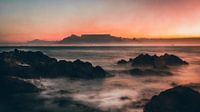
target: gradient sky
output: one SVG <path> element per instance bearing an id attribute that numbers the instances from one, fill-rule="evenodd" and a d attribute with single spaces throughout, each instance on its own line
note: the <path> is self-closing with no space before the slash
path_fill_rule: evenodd
<path id="1" fill-rule="evenodd" d="M 79 34 L 77 35 L 88 33 L 109 33 L 113 35 L 132 38 L 135 37 L 167 37 L 178 36 L 176 37 L 185 36 L 200 36 L 200 0 L 0 0 L 0 41 L 25 41 L 35 39 L 58 40 L 62 38 L 71 34 Z"/>

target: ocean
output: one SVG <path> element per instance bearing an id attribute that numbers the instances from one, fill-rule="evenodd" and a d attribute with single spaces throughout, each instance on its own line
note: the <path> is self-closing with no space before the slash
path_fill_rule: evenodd
<path id="1" fill-rule="evenodd" d="M 154 95 L 158 94 L 162 91 L 171 88 L 175 85 L 187 85 L 192 87 L 198 91 L 200 91 L 200 46 L 23 46 L 0 46 L 0 52 L 5 51 L 9 51 L 17 48 L 21 50 L 29 51 L 41 51 L 51 57 L 61 60 L 73 61 L 79 59 L 90 62 L 95 66 L 98 65 L 114 76 L 103 79 L 87 80 L 77 80 L 65 78 L 49 79 L 45 79 L 33 80 L 31 81 L 39 87 L 46 88 L 37 96 L 39 97 L 50 98 L 48 99 L 54 98 L 63 97 L 61 98 L 69 97 L 76 101 L 88 106 L 111 112 L 142 112 L 142 109 L 146 101 L 147 101 Z M 142 53 L 154 55 L 154 54 L 161 55 L 166 53 L 171 54 L 178 56 L 189 63 L 189 65 L 180 66 L 170 69 L 173 75 L 168 76 L 152 75 L 138 76 L 132 75 L 127 71 L 131 69 L 131 65 L 118 65 L 117 61 L 121 59 L 126 59 L 133 58 Z M 52 106 L 51 102 L 45 102 L 42 108 L 50 108 L 56 112 L 62 112 L 57 106 Z M 65 93 L 61 93 L 58 91 L 68 91 Z"/>

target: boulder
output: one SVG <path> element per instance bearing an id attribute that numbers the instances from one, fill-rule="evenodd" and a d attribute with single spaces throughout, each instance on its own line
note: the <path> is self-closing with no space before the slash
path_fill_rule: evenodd
<path id="1" fill-rule="evenodd" d="M 129 62 L 123 59 L 120 60 L 116 63 L 119 64 L 127 64 Z"/>
<path id="2" fill-rule="evenodd" d="M 0 86 L 1 90 L 0 95 L 11 95 L 23 93 L 33 93 L 38 92 L 41 90 L 39 89 L 34 85 L 30 83 L 20 79 L 11 77 L 0 77 Z"/>
<path id="3" fill-rule="evenodd" d="M 151 100 L 146 104 L 144 108 L 144 112 L 200 112 L 200 93 L 197 92 L 190 88 L 182 86 L 178 86 L 160 93 L 159 95 L 153 96 Z"/>
<path id="4" fill-rule="evenodd" d="M 160 56 L 154 55 L 152 56 L 148 54 L 140 54 L 140 55 L 136 57 L 136 58 L 131 61 L 131 64 L 134 66 L 151 66 L 155 68 L 165 68 L 169 66 L 184 65 L 188 64 L 188 63 L 177 56 L 173 55 L 165 54 Z"/>
<path id="5" fill-rule="evenodd" d="M 149 66 L 154 65 L 154 62 L 156 58 L 158 58 L 156 55 L 152 56 L 151 56 L 148 54 L 141 54 L 139 55 L 135 58 L 131 60 L 131 64 L 133 65 L 142 66 L 148 66 L 151 65 Z"/>
<path id="6" fill-rule="evenodd" d="M 129 61 L 123 60 L 123 59 L 119 61 L 118 60 L 118 64 L 122 64 L 131 63 L 132 66 L 140 66 L 144 67 L 145 66 L 149 66 L 155 68 L 168 68 L 166 67 L 171 66 L 184 65 L 188 64 L 188 63 L 177 56 L 168 54 L 167 53 L 165 54 L 160 56 L 154 55 L 152 56 L 148 54 L 141 54 L 137 56 L 137 57 L 133 59 L 129 59 Z"/>
<path id="7" fill-rule="evenodd" d="M 54 58 L 51 58 L 48 56 L 39 51 L 35 52 L 29 51 L 21 51 L 16 49 L 13 51 L 0 53 L 0 73 L 1 75 L 10 76 L 15 76 L 25 78 L 34 78 L 45 77 L 50 78 L 61 77 L 80 78 L 87 79 L 98 78 L 102 78 L 106 76 L 108 74 L 99 66 L 94 67 L 91 63 L 87 62 L 84 62 L 80 60 L 77 60 L 73 62 L 69 61 L 61 60 L 59 61 Z"/>

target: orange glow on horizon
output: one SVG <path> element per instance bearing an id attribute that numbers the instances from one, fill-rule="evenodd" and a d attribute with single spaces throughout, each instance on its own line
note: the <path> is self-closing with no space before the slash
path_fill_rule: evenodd
<path id="1" fill-rule="evenodd" d="M 52 0 L 47 2 L 42 0 L 32 1 L 27 1 L 21 0 L 9 2 L 6 0 L 0 0 L 0 42 L 4 41 L 15 42 L 20 42 L 29 41 L 34 39 L 47 40 L 51 41 L 54 40 L 61 40 L 66 37 L 72 34 L 80 35 L 83 34 L 110 34 L 114 36 L 122 37 L 127 38 L 200 38 L 200 1 L 196 0 L 127 0 L 126 1 L 120 0 L 85 0 L 84 2 L 80 1 L 69 1 L 65 0 L 57 1 Z"/>
<path id="2" fill-rule="evenodd" d="M 119 32 L 115 33 L 104 32 L 100 32 L 96 33 L 95 31 L 93 32 L 83 32 L 85 33 L 73 32 L 68 34 L 62 33 L 64 34 L 36 34 L 31 36 L 27 35 L 28 36 L 18 35 L 17 36 L 15 35 L 11 36 L 12 38 L 11 38 L 7 37 L 9 38 L 0 39 L 0 43 L 1 41 L 4 42 L 21 42 L 30 41 L 36 39 L 44 40 L 49 41 L 58 41 L 71 35 L 74 34 L 79 36 L 83 34 L 111 34 L 113 36 L 125 38 L 130 38 L 130 39 L 134 38 L 141 39 L 139 38 L 154 39 L 168 39 L 185 38 L 200 38 L 200 36 L 196 35 L 161 35 L 163 36 L 155 35 L 150 35 L 152 36 L 148 35 L 148 36 L 141 34 L 134 35 L 128 34 L 124 34 Z M 14 37 L 16 38 L 13 39 L 13 36 Z M 26 37 L 30 36 L 29 37 L 29 38 Z"/>

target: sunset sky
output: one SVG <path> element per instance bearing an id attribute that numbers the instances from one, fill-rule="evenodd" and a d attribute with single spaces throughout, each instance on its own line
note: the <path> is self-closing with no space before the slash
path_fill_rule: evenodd
<path id="1" fill-rule="evenodd" d="M 146 37 L 150 38 L 154 37 L 158 38 L 175 37 L 186 37 L 190 36 L 195 37 L 200 37 L 200 0 L 0 0 L 0 41 L 25 41 L 35 39 L 55 40 L 59 40 L 69 35 L 74 34 L 81 35 L 79 34 L 94 33 L 108 33 L 116 36 L 120 36 L 129 38 L 138 37 Z"/>

